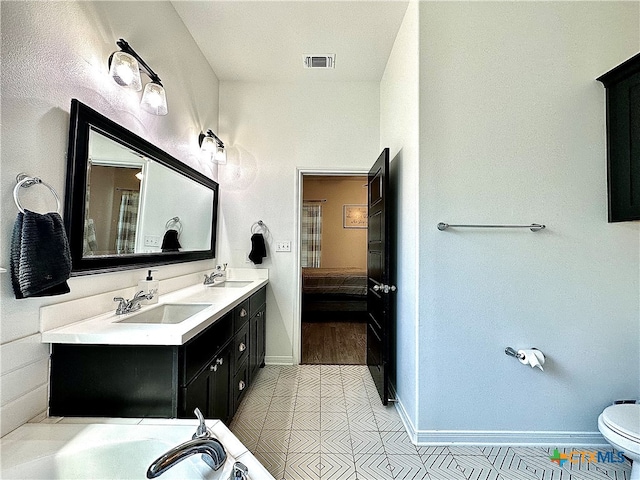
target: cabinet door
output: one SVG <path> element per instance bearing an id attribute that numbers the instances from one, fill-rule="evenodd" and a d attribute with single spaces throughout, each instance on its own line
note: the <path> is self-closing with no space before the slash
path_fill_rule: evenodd
<path id="1" fill-rule="evenodd" d="M 250 322 L 246 322 L 244 326 L 235 334 L 233 344 L 233 366 L 232 373 L 235 374 L 239 366 L 245 361 L 249 354 L 250 338 Z"/>
<path id="2" fill-rule="evenodd" d="M 256 375 L 258 368 L 264 366 L 265 350 L 265 305 L 251 318 L 250 325 L 250 334 L 251 338 L 250 345 L 250 353 L 249 366 L 250 378 L 252 378 Z"/>
<path id="3" fill-rule="evenodd" d="M 208 368 L 198 375 L 185 387 L 181 389 L 181 406 L 178 418 L 194 418 L 194 411 L 197 407 L 206 418 L 211 418 L 209 414 L 210 409 L 209 405 L 210 375 Z"/>
<path id="4" fill-rule="evenodd" d="M 229 421 L 232 415 L 229 389 L 230 385 L 231 367 L 231 343 L 216 356 L 210 367 L 209 398 L 209 418 L 216 418 L 221 420 L 226 423 Z"/>
<path id="5" fill-rule="evenodd" d="M 219 419 L 226 423 L 231 417 L 229 388 L 230 380 L 231 358 L 231 347 L 228 343 L 207 365 L 181 392 L 182 396 L 180 418 L 193 418 L 195 407 L 199 408 L 205 417 L 209 419 Z"/>
<path id="6" fill-rule="evenodd" d="M 241 365 L 233 378 L 231 385 L 230 397 L 233 405 L 233 412 L 236 412 L 245 393 L 246 389 L 249 385 L 249 362 L 247 361 Z"/>
<path id="7" fill-rule="evenodd" d="M 607 95 L 608 135 L 608 155 L 609 217 L 610 222 L 640 220 L 640 72 L 608 89 Z"/>
<path id="8" fill-rule="evenodd" d="M 640 220 L 640 54 L 638 54 L 598 78 L 605 85 L 607 92 L 607 136 L 609 215 L 609 222 Z"/>
<path id="9" fill-rule="evenodd" d="M 246 299 L 234 308 L 233 312 L 234 322 L 234 328 L 233 333 L 239 331 L 249 319 L 249 299 Z"/>

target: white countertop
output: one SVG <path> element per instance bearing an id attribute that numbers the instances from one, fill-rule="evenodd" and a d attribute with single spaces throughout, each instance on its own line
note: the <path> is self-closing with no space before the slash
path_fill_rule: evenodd
<path id="1" fill-rule="evenodd" d="M 241 287 L 205 286 L 201 284 L 185 288 L 160 296 L 158 304 L 144 306 L 132 314 L 115 315 L 115 306 L 113 311 L 64 326 L 48 330 L 42 332 L 42 343 L 129 345 L 182 345 L 212 324 L 234 308 L 238 304 L 250 296 L 268 283 L 268 279 L 251 279 L 249 284 Z M 165 303 L 208 303 L 212 305 L 179 323 L 171 324 L 117 323 L 128 317 L 144 312 Z M 244 278 L 233 278 L 237 281 Z"/>

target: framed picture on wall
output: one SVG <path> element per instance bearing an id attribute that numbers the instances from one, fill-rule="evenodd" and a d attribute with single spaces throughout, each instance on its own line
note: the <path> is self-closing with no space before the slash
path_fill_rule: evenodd
<path id="1" fill-rule="evenodd" d="M 368 224 L 368 218 L 367 205 L 354 204 L 352 205 L 343 205 L 343 228 L 367 228 Z"/>

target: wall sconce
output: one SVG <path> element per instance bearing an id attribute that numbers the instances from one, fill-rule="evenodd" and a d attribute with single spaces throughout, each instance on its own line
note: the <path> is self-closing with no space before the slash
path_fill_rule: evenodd
<path id="1" fill-rule="evenodd" d="M 221 164 L 226 164 L 227 162 L 226 150 L 223 142 L 210 129 L 205 133 L 200 133 L 199 138 L 199 144 L 203 152 L 208 152 L 216 163 Z"/>
<path id="2" fill-rule="evenodd" d="M 146 111 L 155 115 L 166 115 L 168 112 L 165 91 L 159 77 L 133 49 L 129 45 L 124 39 L 119 39 L 116 43 L 121 50 L 112 54 L 109 58 L 109 75 L 120 85 L 138 91 L 142 90 L 142 84 L 140 76 L 140 71 L 144 71 L 152 81 L 145 85 L 141 101 L 141 107 Z"/>

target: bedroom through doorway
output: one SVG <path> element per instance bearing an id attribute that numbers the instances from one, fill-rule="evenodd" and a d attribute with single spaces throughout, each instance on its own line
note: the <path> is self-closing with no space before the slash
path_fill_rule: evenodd
<path id="1" fill-rule="evenodd" d="M 301 260 L 301 364 L 366 364 L 367 278 L 367 175 L 329 175 L 303 174 L 302 179 L 302 194 L 300 250 Z"/>

